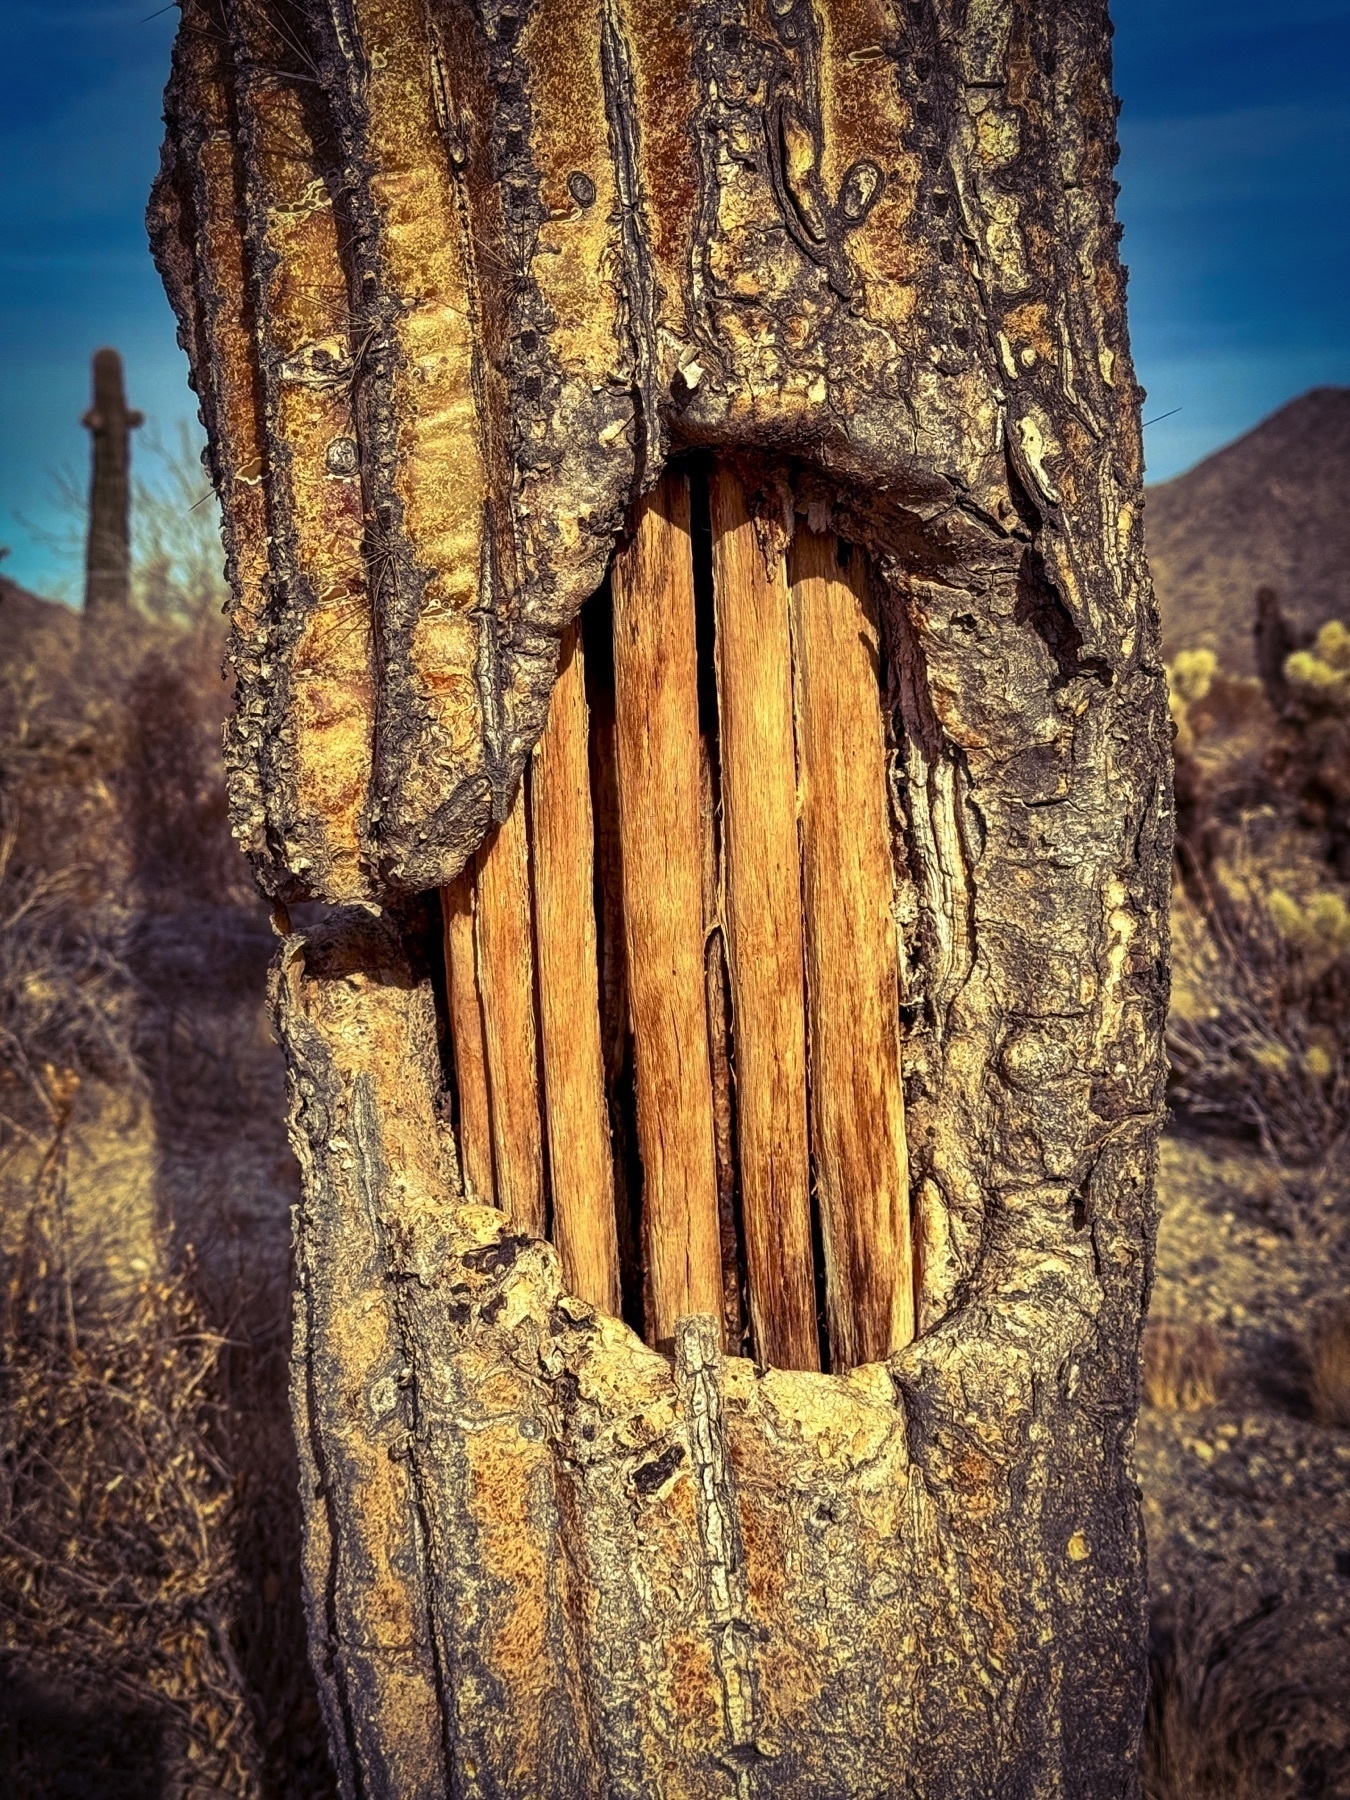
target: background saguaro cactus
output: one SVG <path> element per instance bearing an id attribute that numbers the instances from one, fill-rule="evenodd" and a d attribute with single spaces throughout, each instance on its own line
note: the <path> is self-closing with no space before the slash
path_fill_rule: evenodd
<path id="1" fill-rule="evenodd" d="M 1171 842 L 1167 700 L 1141 543 L 1139 431 L 1113 219 L 1114 120 L 1104 4 L 1001 0 L 702 0 L 679 15 L 644 0 L 332 0 L 187 0 L 151 225 L 207 419 L 235 590 L 234 824 L 268 893 L 329 903 L 323 924 L 287 937 L 273 982 L 300 1163 L 296 1377 L 311 1639 L 340 1780 L 347 1794 L 1129 1796 L 1144 1681 L 1140 1525 L 1127 1460 L 1148 1269 L 1167 969 L 1163 922 Z M 697 492 L 709 454 L 741 481 L 768 578 L 790 585 L 814 1162 L 833 1372 L 756 1366 L 734 1327 L 706 1311 L 722 1254 L 717 1054 L 668 1065 L 714 1095 L 663 1114 L 650 1083 L 672 1007 L 633 980 L 637 1150 L 616 1168 L 616 1192 L 654 1193 L 653 1160 L 697 1127 L 705 1207 L 663 1188 L 624 1310 L 650 1338 L 566 1289 L 539 1179 L 512 1201 L 502 1159 L 546 1173 L 533 1047 L 501 1062 L 503 969 L 527 997 L 528 931 L 506 955 L 492 885 L 529 897 L 522 778 L 546 720 L 562 636 L 603 583 L 617 542 L 613 630 L 685 631 L 681 679 L 698 683 L 698 510 L 645 498 L 670 467 Z M 681 826 L 633 818 L 633 782 L 659 808 L 617 634 L 612 687 L 591 690 L 602 1022 L 616 903 L 631 974 L 655 941 L 633 856 L 669 839 L 702 942 L 732 929 L 693 849 L 717 707 L 662 692 L 661 727 L 681 749 Z M 854 814 L 841 698 L 820 706 L 821 657 L 859 650 L 878 785 Z M 852 983 L 871 1051 L 845 1080 L 885 1154 L 846 1154 L 855 1118 L 824 1090 L 858 1047 L 842 1013 Z M 499 1108 L 466 1156 L 469 1109 L 450 1018 L 471 1020 L 474 1105 Z M 606 885 L 605 744 L 617 738 L 619 881 Z M 872 905 L 859 846 L 890 835 L 889 895 Z M 660 587 L 640 567 L 652 512 L 666 520 Z M 605 1069 L 615 1140 L 627 1142 L 621 1072 Z M 449 1006 L 436 890 L 451 889 Z M 456 984 L 455 957 L 472 944 L 480 990 Z"/>
<path id="2" fill-rule="evenodd" d="M 92 405 L 81 420 L 92 435 L 92 458 L 84 599 L 85 617 L 96 620 L 127 613 L 131 595 L 130 511 L 130 432 L 144 422 L 142 414 L 127 407 L 121 358 L 117 351 L 106 347 L 95 353 L 92 365 Z"/>

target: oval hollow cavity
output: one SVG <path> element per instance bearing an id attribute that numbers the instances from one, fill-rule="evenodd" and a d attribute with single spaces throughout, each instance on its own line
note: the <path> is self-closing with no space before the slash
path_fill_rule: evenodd
<path id="1" fill-rule="evenodd" d="M 504 1207 L 525 1231 L 549 1229 L 571 1290 L 668 1349 L 681 1316 L 712 1314 L 728 1350 L 780 1368 L 841 1370 L 897 1351 L 914 1335 L 913 1267 L 901 1064 L 900 973 L 879 619 L 864 556 L 799 523 L 788 557 L 769 552 L 736 471 L 721 464 L 671 467 L 641 505 L 605 586 L 565 636 L 549 720 L 511 816 L 455 888 L 444 890 L 448 1009 L 461 1148 L 471 1192 Z"/>

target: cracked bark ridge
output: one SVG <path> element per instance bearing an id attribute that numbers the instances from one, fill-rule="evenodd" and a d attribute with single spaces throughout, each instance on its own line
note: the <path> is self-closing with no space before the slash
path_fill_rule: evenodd
<path id="1" fill-rule="evenodd" d="M 229 745 L 235 827 L 268 891 L 345 903 L 321 934 L 287 940 L 275 987 L 302 1166 L 296 1400 L 303 1450 L 311 1633 L 345 1794 L 1130 1796 L 1143 1689 L 1142 1541 L 1127 1457 L 1150 1261 L 1171 826 L 1166 703 L 1143 550 L 1138 415 L 1113 217 L 1114 114 L 1102 0 L 696 0 L 680 14 L 641 0 L 387 0 L 185 0 L 151 226 L 207 421 L 232 573 L 238 707 Z M 867 549 L 881 622 L 901 959 L 902 1059 L 921 1336 L 900 1354 L 835 1377 L 752 1368 L 681 1324 L 672 1363 L 563 1290 L 553 1251 L 461 1197 L 455 1149 L 440 1121 L 432 991 L 395 896 L 448 883 L 507 810 L 544 719 L 560 634 L 601 579 L 624 522 L 673 452 L 694 447 L 733 459 L 769 553 L 800 523 Z"/>

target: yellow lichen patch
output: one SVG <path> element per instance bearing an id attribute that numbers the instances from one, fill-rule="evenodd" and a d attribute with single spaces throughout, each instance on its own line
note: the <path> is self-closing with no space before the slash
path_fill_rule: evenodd
<path id="1" fill-rule="evenodd" d="M 552 1693 L 538 1678 L 545 1669 L 558 1667 L 557 1646 L 551 1644 L 551 1603 L 556 1603 L 551 1520 L 541 1506 L 551 1479 L 550 1455 L 542 1440 L 521 1436 L 520 1423 L 528 1414 L 528 1397 L 516 1384 L 513 1409 L 499 1420 L 463 1434 L 461 1441 L 467 1470 L 466 1508 L 473 1522 L 482 1570 L 491 1572 L 494 1605 L 486 1609 L 479 1638 L 480 1651 L 510 1698 L 512 1759 L 521 1773 L 539 1768 Z M 485 1383 L 476 1388 L 476 1403 L 486 1412 L 496 1405 L 512 1405 L 497 1365 L 497 1392 L 490 1397 Z"/>
<path id="2" fill-rule="evenodd" d="M 898 1652 L 906 1637 L 910 1506 L 901 1421 L 895 1410 L 860 1400 L 849 1379 L 785 1376 L 771 1395 L 769 1374 L 746 1392 L 743 1408 L 732 1398 L 742 1386 L 727 1365 L 727 1393 L 732 1459 L 737 1483 L 749 1616 L 757 1630 L 758 1695 L 761 1711 L 756 1737 L 770 1755 L 779 1745 L 792 1744 L 801 1760 L 802 1792 L 830 1792 L 840 1780 L 837 1745 L 802 1737 L 799 1720 L 865 1708 L 872 1718 L 889 1717 L 894 1725 L 914 1706 L 915 1690 L 909 1659 Z M 812 1442 L 782 1429 L 778 1398 L 795 1403 L 811 1420 Z M 827 1439 L 851 1446 L 849 1471 L 819 1457 L 818 1446 Z M 888 1412 L 892 1430 L 878 1439 L 875 1429 Z"/>
<path id="3" fill-rule="evenodd" d="M 893 1404 L 877 1405 L 848 1390 L 836 1378 L 804 1372 L 769 1370 L 762 1379 L 763 1400 L 773 1431 L 811 1451 L 823 1466 L 841 1474 L 850 1473 L 879 1455 L 901 1420 Z"/>
<path id="4" fill-rule="evenodd" d="M 1013 196 L 992 191 L 981 192 L 981 200 L 987 221 L 985 228 L 985 248 L 997 274 L 999 287 L 1003 292 L 1013 294 L 1023 292 L 1031 284 L 1020 226 L 1020 207 Z"/>
<path id="5" fill-rule="evenodd" d="M 976 143 L 979 155 L 987 167 L 994 169 L 1003 167 L 1017 156 L 1020 146 L 1020 119 L 1016 111 L 989 106 L 979 114 L 976 126 Z"/>
<path id="6" fill-rule="evenodd" d="M 1101 1006 L 1096 1036 L 1098 1044 L 1104 1046 L 1113 1043 L 1122 1033 L 1129 994 L 1126 980 L 1131 946 L 1137 930 L 1137 921 L 1128 900 L 1128 890 L 1121 878 L 1113 877 L 1107 884 L 1102 897 L 1102 906 L 1106 945 L 1105 963 L 1101 988 Z"/>
<path id="7" fill-rule="evenodd" d="M 577 1369 L 581 1394 L 601 1412 L 628 1413 L 641 1418 L 640 1437 L 644 1442 L 660 1437 L 674 1428 L 678 1414 L 667 1359 L 648 1349 L 622 1321 L 602 1314 L 596 1317 L 597 1335 L 591 1353 Z"/>
<path id="8" fill-rule="evenodd" d="M 325 884 L 334 900 L 361 894 L 361 877 L 352 841 L 367 798 L 373 697 L 368 610 L 363 590 L 317 608 L 305 620 L 292 655 L 293 693 L 291 713 L 299 753 L 301 795 L 323 819 L 346 821 L 352 831 Z"/>
<path id="9" fill-rule="evenodd" d="M 916 278 L 926 254 L 915 230 L 914 204 L 921 170 L 920 159 L 902 147 L 910 123 L 909 106 L 896 89 L 893 64 L 882 48 L 893 32 L 889 8 L 875 0 L 847 0 L 820 10 L 824 41 L 821 68 L 822 177 L 827 191 L 841 208 L 850 198 L 849 172 L 875 169 L 881 184 L 861 223 L 845 218 L 847 255 L 864 291 L 868 318 L 899 338 L 913 317 Z"/>
<path id="10" fill-rule="evenodd" d="M 1004 316 L 1004 328 L 1021 366 L 1032 367 L 1036 359 L 1053 362 L 1056 355 L 1056 349 L 1049 327 L 1048 307 L 1042 302 L 1029 302 L 1011 308 Z"/>

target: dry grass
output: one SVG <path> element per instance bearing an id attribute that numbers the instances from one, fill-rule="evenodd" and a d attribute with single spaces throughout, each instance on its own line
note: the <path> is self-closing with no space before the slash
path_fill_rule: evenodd
<path id="1" fill-rule="evenodd" d="M 1344 1706 L 1336 1672 L 1329 1673 L 1323 1692 L 1296 1663 L 1296 1625 L 1277 1601 L 1263 1602 L 1249 1617 L 1232 1620 L 1187 1595 L 1154 1619 L 1150 1661 L 1151 1681 L 1141 1758 L 1143 1800 L 1290 1800 L 1345 1791 L 1337 1783 L 1347 1773 L 1339 1719 Z"/>
<path id="2" fill-rule="evenodd" d="M 216 1445 L 221 1341 L 209 1330 L 192 1293 L 189 1272 L 148 1279 L 115 1309 L 84 1294 L 67 1252 L 63 1189 L 63 1130 L 57 1130 L 26 1220 L 22 1248 L 5 1269 L 1 1357 L 5 1373 L 3 1486 L 0 1490 L 0 1659 L 49 1696 L 97 1695 L 110 1718 L 121 1714 L 136 1722 L 118 1749 L 129 1764 L 174 1761 L 188 1793 L 246 1793 L 258 1755 L 230 1631 L 237 1578 L 230 1553 L 231 1474 Z M 83 1756 L 47 1732 L 33 1733 L 11 1708 L 4 1724 L 13 1791 L 45 1792 L 58 1779 L 90 1778 Z"/>
<path id="3" fill-rule="evenodd" d="M 1224 1352 L 1208 1323 L 1186 1326 L 1159 1321 L 1147 1325 L 1143 1341 L 1143 1392 L 1147 1405 L 1162 1411 L 1199 1411 L 1217 1403 L 1224 1370 Z"/>
<path id="4" fill-rule="evenodd" d="M 1315 1418 L 1326 1426 L 1350 1429 L 1350 1305 L 1342 1304 L 1323 1318 L 1311 1334 L 1307 1353 L 1309 1369 L 1309 1397 Z"/>

